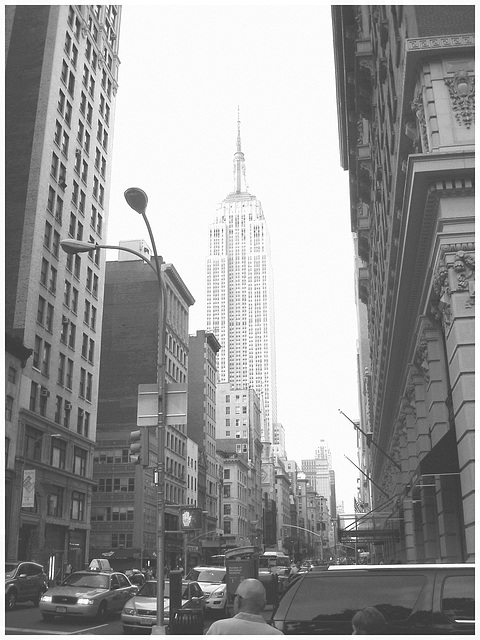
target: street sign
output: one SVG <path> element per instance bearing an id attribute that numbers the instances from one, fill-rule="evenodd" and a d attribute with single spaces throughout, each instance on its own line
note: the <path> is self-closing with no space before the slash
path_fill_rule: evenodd
<path id="1" fill-rule="evenodd" d="M 137 426 L 142 427 L 156 426 L 158 423 L 158 384 L 138 384 L 138 391 L 137 414 Z"/>
<path id="2" fill-rule="evenodd" d="M 167 399 L 166 422 L 167 425 L 187 425 L 187 383 L 166 383 L 167 393 Z"/>

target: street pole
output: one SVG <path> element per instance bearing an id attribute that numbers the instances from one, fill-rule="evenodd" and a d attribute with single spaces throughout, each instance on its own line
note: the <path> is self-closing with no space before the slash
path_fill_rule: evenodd
<path id="1" fill-rule="evenodd" d="M 60 244 L 65 252 L 73 254 L 91 251 L 98 249 L 115 249 L 125 251 L 136 255 L 155 272 L 158 284 L 158 324 L 157 357 L 158 416 L 156 429 L 157 435 L 157 474 L 158 480 L 157 503 L 157 543 L 156 547 L 157 563 L 156 581 L 157 585 L 157 609 L 156 624 L 152 628 L 152 635 L 166 635 L 164 623 L 165 537 L 165 463 L 164 459 L 165 447 L 166 382 L 165 377 L 165 340 L 167 311 L 166 302 L 165 285 L 161 268 L 163 261 L 162 257 L 158 255 L 154 238 L 146 213 L 148 201 L 147 195 L 143 190 L 136 188 L 130 188 L 125 191 L 124 195 L 127 202 L 132 209 L 141 215 L 146 225 L 153 250 L 154 264 L 141 253 L 127 247 L 89 243 L 76 240 L 63 240 Z"/>
<path id="2" fill-rule="evenodd" d="M 156 274 L 159 287 L 158 308 L 157 375 L 158 399 L 157 446 L 157 471 L 158 481 L 157 504 L 157 615 L 156 625 L 152 626 L 152 635 L 165 635 L 164 616 L 165 544 L 165 421 L 166 407 L 165 352 L 166 314 L 166 297 L 165 284 L 162 275 L 161 265 L 163 260 L 157 253 L 155 241 L 150 224 L 146 215 L 148 200 L 147 194 L 139 188 L 130 188 L 125 191 L 124 196 L 130 207 L 142 216 L 147 228 L 152 247 Z"/>

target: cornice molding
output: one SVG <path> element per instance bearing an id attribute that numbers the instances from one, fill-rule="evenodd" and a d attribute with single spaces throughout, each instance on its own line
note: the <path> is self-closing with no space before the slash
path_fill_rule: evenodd
<path id="1" fill-rule="evenodd" d="M 418 38 L 407 38 L 405 42 L 405 49 L 407 52 L 412 51 L 420 51 L 439 49 L 465 47 L 475 47 L 475 34 L 460 34 L 458 35 L 454 35 Z"/>

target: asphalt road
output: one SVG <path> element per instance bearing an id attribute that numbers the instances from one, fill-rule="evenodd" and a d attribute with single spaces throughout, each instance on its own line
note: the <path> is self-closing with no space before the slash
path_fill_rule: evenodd
<path id="1" fill-rule="evenodd" d="M 67 617 L 58 617 L 48 622 L 43 621 L 39 609 L 27 602 L 26 604 L 18 604 L 14 610 L 5 612 L 5 635 L 116 635 L 123 635 L 123 629 L 120 619 L 120 613 L 110 614 L 105 621 L 100 623 L 90 619 L 82 619 Z M 204 634 L 215 619 L 207 615 L 205 621 Z M 268 606 L 263 615 L 267 620 L 271 615 L 272 606 Z"/>

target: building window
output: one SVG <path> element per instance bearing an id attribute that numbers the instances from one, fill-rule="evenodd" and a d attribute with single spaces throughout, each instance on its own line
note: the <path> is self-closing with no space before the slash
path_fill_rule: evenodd
<path id="1" fill-rule="evenodd" d="M 57 468 L 61 469 L 65 469 L 66 451 L 67 446 L 66 442 L 57 438 L 52 438 L 51 454 L 50 458 L 50 462 L 51 466 Z"/>
<path id="2" fill-rule="evenodd" d="M 12 418 L 13 406 L 13 401 L 14 401 L 13 397 L 7 395 L 6 398 L 6 406 L 5 417 L 6 421 L 11 422 Z"/>
<path id="3" fill-rule="evenodd" d="M 41 443 L 43 432 L 27 425 L 25 433 L 25 442 L 24 453 L 25 457 L 33 460 L 40 461 L 41 459 Z"/>
<path id="4" fill-rule="evenodd" d="M 54 421 L 58 424 L 60 424 L 61 419 L 61 415 L 63 403 L 63 400 L 61 396 L 56 396 L 55 413 L 54 417 Z"/>
<path id="5" fill-rule="evenodd" d="M 36 406 L 37 396 L 38 387 L 37 383 L 36 383 L 32 381 L 31 383 L 30 392 L 29 404 L 29 408 L 32 412 L 36 410 Z"/>
<path id="6" fill-rule="evenodd" d="M 224 479 L 230 479 L 230 469 L 225 469 L 224 472 Z"/>
<path id="7" fill-rule="evenodd" d="M 16 374 L 17 372 L 15 368 L 11 366 L 9 366 L 8 373 L 8 381 L 14 384 L 15 384 L 16 380 Z"/>
<path id="8" fill-rule="evenodd" d="M 231 534 L 231 521 L 224 521 L 224 534 Z"/>
<path id="9" fill-rule="evenodd" d="M 223 497 L 226 498 L 230 498 L 231 496 L 231 486 L 229 485 L 225 485 L 223 489 Z"/>
<path id="10" fill-rule="evenodd" d="M 47 496 L 47 515 L 57 517 L 62 517 L 63 513 L 63 487 L 51 487 L 51 492 Z"/>
<path id="11" fill-rule="evenodd" d="M 112 533 L 111 546 L 113 548 L 132 548 L 133 544 L 133 534 L 129 533 Z"/>
<path id="12" fill-rule="evenodd" d="M 231 504 L 224 504 L 224 515 L 231 515 Z"/>
<path id="13" fill-rule="evenodd" d="M 75 491 L 72 492 L 71 514 L 70 516 L 72 520 L 83 521 L 85 513 L 84 514 L 85 506 L 85 494 Z"/>
<path id="14" fill-rule="evenodd" d="M 40 368 L 40 358 L 42 342 L 41 338 L 39 336 L 35 336 L 34 345 L 33 355 L 33 359 L 32 364 L 35 369 L 39 370 Z"/>
<path id="15" fill-rule="evenodd" d="M 82 476 L 86 476 L 87 456 L 87 451 L 82 449 L 78 447 L 74 447 L 74 451 L 73 472 L 74 474 Z"/>

